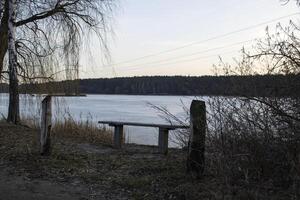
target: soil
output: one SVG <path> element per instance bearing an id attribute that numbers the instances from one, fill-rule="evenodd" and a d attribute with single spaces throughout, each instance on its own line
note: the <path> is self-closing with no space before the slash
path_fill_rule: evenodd
<path id="1" fill-rule="evenodd" d="M 159 199 L 198 200 L 207 199 L 286 199 L 290 197 L 288 191 L 270 189 L 266 187 L 261 187 L 257 184 L 252 184 L 240 182 L 225 189 L 223 177 L 214 176 L 213 166 L 207 156 L 207 166 L 205 176 L 200 180 L 186 174 L 185 164 L 186 152 L 179 149 L 169 149 L 168 155 L 162 155 L 157 152 L 158 148 L 154 146 L 126 145 L 120 150 L 113 149 L 108 145 L 87 143 L 77 139 L 56 136 L 52 136 L 52 152 L 50 156 L 40 156 L 38 145 L 38 131 L 27 127 L 11 125 L 0 121 L 0 200 L 77 200 L 94 199 L 105 200 L 140 199 L 150 200 Z"/>
<path id="2" fill-rule="evenodd" d="M 185 199 L 184 194 L 176 194 L 177 179 L 185 179 L 184 160 L 185 153 L 181 150 L 171 149 L 167 156 L 161 155 L 157 153 L 157 147 L 133 145 L 125 145 L 123 149 L 119 150 L 114 149 L 109 146 L 83 143 L 70 139 L 54 137 L 52 141 L 53 150 L 50 156 L 46 157 L 39 155 L 37 143 L 37 130 L 21 126 L 17 126 L 0 122 L 0 200 L 20 199 L 24 200 L 35 199 L 114 199 L 178 199 L 181 195 Z"/>

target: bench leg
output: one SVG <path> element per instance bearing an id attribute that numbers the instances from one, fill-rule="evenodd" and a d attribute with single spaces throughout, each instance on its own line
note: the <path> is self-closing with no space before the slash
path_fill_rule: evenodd
<path id="1" fill-rule="evenodd" d="M 163 154 L 167 154 L 168 150 L 168 134 L 169 130 L 164 128 L 159 128 L 159 139 L 158 143 L 159 149 L 159 153 Z"/>
<path id="2" fill-rule="evenodd" d="M 114 127 L 114 139 L 113 144 L 114 148 L 120 149 L 122 145 L 123 139 L 123 125 L 118 125 Z"/>

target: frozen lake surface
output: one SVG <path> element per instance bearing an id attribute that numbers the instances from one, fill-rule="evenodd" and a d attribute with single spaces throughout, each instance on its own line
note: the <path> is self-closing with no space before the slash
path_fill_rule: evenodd
<path id="1" fill-rule="evenodd" d="M 58 97 L 54 98 L 54 106 L 53 108 L 54 118 L 61 119 L 68 117 L 68 112 L 74 120 L 89 120 L 95 123 L 100 120 L 121 121 L 151 123 L 158 123 L 163 124 L 167 122 L 161 117 L 160 117 L 158 112 L 149 105 L 150 104 L 167 108 L 170 112 L 178 117 L 186 118 L 186 114 L 183 108 L 183 105 L 189 108 L 191 101 L 196 97 L 188 96 L 147 96 L 125 95 L 88 95 L 85 97 Z M 134 127 L 125 126 L 126 142 L 133 143 L 153 145 L 157 145 L 158 135 L 158 131 L 156 128 Z M 21 95 L 21 103 L 20 108 L 22 116 L 35 116 L 39 120 L 40 105 L 41 97 Z M 0 94 L 0 113 L 5 116 L 7 115 L 8 98 L 8 94 Z M 170 142 L 170 146 L 176 146 L 174 143 Z"/>

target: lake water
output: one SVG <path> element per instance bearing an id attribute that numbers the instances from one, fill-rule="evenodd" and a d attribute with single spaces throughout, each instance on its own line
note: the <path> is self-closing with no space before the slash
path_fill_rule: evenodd
<path id="1" fill-rule="evenodd" d="M 196 97 L 186 96 L 147 96 L 125 95 L 88 95 L 85 97 L 58 97 L 54 98 L 54 106 L 53 108 L 54 118 L 62 119 L 67 116 L 66 112 L 70 114 L 74 120 L 89 120 L 95 123 L 102 120 L 115 121 L 141 122 L 146 123 L 156 123 L 165 124 L 166 122 L 160 115 L 158 111 L 150 106 L 149 104 L 165 108 L 170 111 L 173 115 L 183 119 L 186 118 L 186 114 L 183 108 L 183 105 L 189 108 L 191 101 Z M 158 139 L 158 132 L 157 128 L 133 127 L 125 126 L 126 142 L 129 143 L 133 143 L 153 145 L 157 145 Z M 41 97 L 24 95 L 21 95 L 20 111 L 22 116 L 35 116 L 39 121 L 40 105 Z M 8 94 L 0 94 L 0 113 L 5 116 L 7 115 L 8 98 Z M 174 143 L 170 142 L 170 146 L 176 146 Z"/>

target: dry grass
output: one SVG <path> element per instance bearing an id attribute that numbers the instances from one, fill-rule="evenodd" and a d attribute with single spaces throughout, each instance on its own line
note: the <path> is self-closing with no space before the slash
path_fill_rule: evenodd
<path id="1" fill-rule="evenodd" d="M 71 115 L 68 112 L 63 120 L 55 120 L 52 125 L 52 138 L 62 138 L 75 140 L 77 141 L 90 143 L 92 144 L 111 145 L 113 136 L 113 130 L 105 126 L 101 126 L 96 124 L 93 119 L 89 118 L 84 121 L 84 120 L 77 121 L 73 119 Z M 23 117 L 21 123 L 21 124 L 34 129 L 39 129 L 39 118 L 32 116 L 34 117 Z M 7 120 L 3 119 L 0 121 L 4 122 Z"/>
<path id="2" fill-rule="evenodd" d="M 112 145 L 112 140 L 113 134 L 112 130 L 104 126 L 98 126 L 88 120 L 84 121 L 77 122 L 71 118 L 68 118 L 63 121 L 59 121 L 55 122 L 53 128 L 52 127 L 53 136 L 55 137 L 59 137 L 68 138 L 81 141 L 82 142 L 86 142 L 94 144 Z"/>
<path id="3" fill-rule="evenodd" d="M 38 148 L 31 142 L 36 140 L 37 130 L 18 126 L 4 124 L 0 125 L 0 163 L 0 167 L 5 167 L 13 176 L 24 176 L 26 180 L 31 180 L 29 184 L 39 187 L 35 183 L 39 180 L 49 181 L 53 184 L 59 183 L 69 185 L 76 185 L 83 188 L 82 192 L 77 195 L 86 196 L 92 196 L 92 199 L 102 199 L 104 194 L 105 199 L 144 199 L 152 200 L 157 199 L 182 200 L 217 199 L 215 200 L 232 199 L 241 200 L 256 199 L 289 199 L 289 191 L 271 191 L 267 188 L 261 187 L 256 187 L 242 182 L 230 187 L 223 186 L 223 176 L 215 176 L 209 173 L 213 169 L 209 169 L 202 180 L 196 180 L 186 175 L 185 170 L 185 160 L 186 152 L 178 149 L 170 149 L 170 152 L 166 157 L 156 153 L 157 148 L 144 146 L 128 145 L 122 150 L 115 150 L 111 148 L 100 145 L 94 145 L 84 144 L 74 141 L 59 139 L 53 145 L 53 149 L 52 154 L 48 157 L 43 157 L 39 155 Z M 94 190 L 85 190 L 92 185 Z"/>
<path id="4" fill-rule="evenodd" d="M 191 200 L 206 199 L 215 199 L 219 200 L 228 199 L 295 199 L 294 193 L 292 188 L 284 188 L 280 186 L 274 187 L 271 182 L 250 179 L 246 180 L 244 176 L 239 174 L 241 170 L 245 171 L 252 162 L 245 160 L 241 157 L 231 157 L 231 160 L 218 150 L 216 142 L 214 150 L 208 149 L 207 160 L 207 166 L 205 174 L 202 180 L 196 180 L 189 176 L 185 172 L 185 164 L 186 152 L 178 149 L 170 149 L 170 152 L 166 157 L 156 153 L 158 147 L 151 147 L 131 145 L 127 145 L 121 150 L 115 150 L 109 147 L 101 145 L 91 145 L 81 140 L 79 135 L 76 139 L 73 134 L 79 130 L 78 126 L 64 125 L 58 130 L 67 130 L 65 136 L 61 135 L 55 135 L 52 154 L 48 157 L 43 157 L 39 155 L 38 148 L 34 141 L 37 141 L 37 129 L 25 128 L 21 126 L 16 126 L 8 124 L 0 124 L 0 166 L 5 167 L 11 174 L 26 176 L 26 179 L 30 179 L 32 184 L 39 179 L 50 181 L 54 184 L 57 182 L 62 182 L 68 185 L 77 184 L 81 187 L 87 188 L 92 184 L 94 189 L 88 193 L 82 193 L 82 195 L 95 195 L 94 191 L 101 191 L 97 197 L 101 198 L 102 192 L 106 193 L 106 199 L 187 199 Z M 84 122 L 81 128 L 88 127 Z M 213 141 L 209 139 L 208 142 Z"/>

